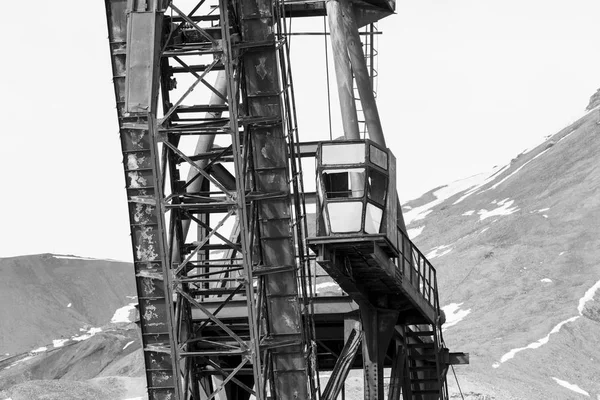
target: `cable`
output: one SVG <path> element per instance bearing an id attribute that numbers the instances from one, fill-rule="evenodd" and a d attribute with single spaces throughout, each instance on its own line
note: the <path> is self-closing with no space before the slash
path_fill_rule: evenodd
<path id="1" fill-rule="evenodd" d="M 461 388 L 456 375 L 453 365 L 450 365 L 452 369 L 457 385 L 462 398 L 464 400 L 464 396 L 462 392 Z"/>
<path id="2" fill-rule="evenodd" d="M 333 140 L 332 133 L 332 127 L 331 104 L 330 86 L 329 71 L 328 51 L 327 40 L 327 36 L 326 32 L 327 28 L 326 21 L 326 16 L 323 16 L 323 29 L 324 33 L 325 57 L 326 71 L 327 93 L 328 115 L 329 122 L 329 126 L 330 140 Z"/>

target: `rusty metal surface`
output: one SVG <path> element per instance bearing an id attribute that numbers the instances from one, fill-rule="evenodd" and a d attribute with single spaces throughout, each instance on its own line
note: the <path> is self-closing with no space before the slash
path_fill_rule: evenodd
<path id="1" fill-rule="evenodd" d="M 155 9 L 141 13 L 131 12 L 130 17 L 134 23 L 127 25 L 127 1 L 107 0 L 106 5 L 115 92 L 117 103 L 126 187 L 129 210 L 135 274 L 138 294 L 143 347 L 149 400 L 177 399 L 179 395 L 177 379 L 178 369 L 172 333 L 173 320 L 171 295 L 167 289 L 170 277 L 166 257 L 166 247 L 161 204 L 161 191 L 160 176 L 156 162 L 156 144 L 153 135 L 156 125 L 151 113 L 157 102 L 152 100 L 153 93 L 158 84 L 157 59 L 156 47 L 159 43 L 162 18 L 161 11 Z M 130 41 L 143 42 L 143 46 L 132 45 Z M 143 82 L 131 78 L 138 75 Z M 139 68 L 145 70 L 141 74 Z"/>
<path id="2" fill-rule="evenodd" d="M 247 111 L 250 118 L 264 119 L 274 121 L 266 126 L 252 125 L 246 126 L 253 140 L 252 149 L 255 189 L 259 193 L 276 193 L 284 195 L 279 199 L 257 201 L 258 235 L 261 257 L 261 268 L 267 273 L 264 278 L 267 302 L 268 330 L 274 339 L 298 344 L 281 348 L 272 353 L 275 382 L 275 397 L 280 400 L 309 398 L 309 374 L 303 348 L 304 341 L 296 269 L 296 259 L 292 223 L 291 197 L 288 170 L 287 132 L 283 131 L 280 73 L 275 44 L 275 25 L 277 17 L 274 13 L 275 2 L 271 0 L 241 1 L 240 21 L 242 41 L 249 45 L 254 42 L 260 46 L 248 48 L 242 57 L 245 78 L 244 82 L 247 95 Z M 269 268 L 293 267 L 270 275 Z"/>

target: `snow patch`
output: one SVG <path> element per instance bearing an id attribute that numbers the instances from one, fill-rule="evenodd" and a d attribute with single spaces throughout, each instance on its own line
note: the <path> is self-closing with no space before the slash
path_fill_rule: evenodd
<path id="1" fill-rule="evenodd" d="M 506 165 L 501 168 L 495 167 L 489 172 L 489 176 L 484 180 L 467 191 L 463 196 L 453 203 L 453 206 L 461 202 L 468 197 L 473 194 L 479 191 L 482 187 L 491 182 L 495 180 L 499 175 L 502 172 L 510 166 Z M 483 175 L 488 175 L 486 174 L 480 174 Z"/>
<path id="2" fill-rule="evenodd" d="M 7 370 L 21 363 L 29 360 L 34 358 L 34 355 L 29 355 L 25 357 L 19 360 L 18 360 L 4 368 L 4 370 Z"/>
<path id="3" fill-rule="evenodd" d="M 493 368 L 498 368 L 501 364 L 515 357 L 516 354 L 524 350 L 531 349 L 536 349 L 540 347 L 548 342 L 551 335 L 559 332 L 563 325 L 576 320 L 581 316 L 575 316 L 563 321 L 558 324 L 544 337 L 524 347 L 513 349 L 508 352 L 501 357 L 499 364 L 495 363 L 496 366 Z"/>
<path id="4" fill-rule="evenodd" d="M 470 210 L 465 212 L 461 215 L 464 216 L 469 216 L 474 215 L 472 214 L 476 211 L 474 210 Z"/>
<path id="5" fill-rule="evenodd" d="M 86 334 L 78 336 L 73 336 L 71 339 L 75 341 L 81 341 L 86 340 L 92 337 L 97 333 L 102 332 L 102 328 L 95 328 L 93 327 L 89 329 Z"/>
<path id="6" fill-rule="evenodd" d="M 129 303 L 128 305 L 120 308 L 116 310 L 110 322 L 113 323 L 127 323 L 132 322 L 130 318 L 131 313 L 134 311 L 136 303 Z"/>
<path id="7" fill-rule="evenodd" d="M 139 297 L 137 296 L 125 296 L 129 299 L 133 299 L 131 300 L 136 299 Z"/>
<path id="8" fill-rule="evenodd" d="M 548 215 L 544 214 L 542 216 L 547 219 L 548 217 Z"/>
<path id="9" fill-rule="evenodd" d="M 408 229 L 407 233 L 408 233 L 409 238 L 413 239 L 421 234 L 425 226 L 419 226 L 419 227 Z"/>
<path id="10" fill-rule="evenodd" d="M 52 257 L 56 259 L 78 260 L 96 261 L 100 261 L 121 262 L 125 262 L 123 261 L 113 259 L 105 258 L 100 259 L 98 258 L 85 257 L 72 255 L 65 255 L 53 254 Z"/>
<path id="11" fill-rule="evenodd" d="M 551 148 L 548 148 L 537 155 L 522 165 L 513 172 L 486 190 L 492 190 L 496 188 L 510 178 L 516 174 L 526 166 L 530 163 L 536 159 L 541 156 Z"/>
<path id="12" fill-rule="evenodd" d="M 595 293 L 600 287 L 600 279 L 590 288 L 589 288 L 579 300 L 577 310 L 579 315 L 572 317 L 561 322 L 554 327 L 552 329 L 546 336 L 524 347 L 513 349 L 502 356 L 499 363 L 494 363 L 492 367 L 497 368 L 503 363 L 513 358 L 519 352 L 528 349 L 536 349 L 547 343 L 551 335 L 559 332 L 562 327 L 566 324 L 574 321 L 578 319 L 583 315 L 583 311 L 586 303 L 594 299 Z"/>
<path id="13" fill-rule="evenodd" d="M 497 203 L 500 207 L 489 211 L 485 209 L 478 210 L 478 213 L 480 217 L 480 221 L 495 216 L 502 216 L 509 215 L 519 210 L 518 206 L 512 207 L 511 206 L 514 202 L 514 200 L 510 200 L 506 199 Z"/>
<path id="14" fill-rule="evenodd" d="M 72 305 L 72 303 L 69 303 L 67 306 L 67 308 L 70 308 Z"/>
<path id="15" fill-rule="evenodd" d="M 69 339 L 55 339 L 57 340 L 53 340 L 53 347 L 56 348 L 63 347 L 65 343 L 69 341 Z"/>
<path id="16" fill-rule="evenodd" d="M 580 298 L 577 309 L 579 313 L 580 317 L 581 316 L 583 315 L 583 311 L 585 308 L 585 304 L 590 301 L 593 300 L 596 292 L 600 287 L 600 280 L 594 284 L 591 288 L 587 290 L 582 298 Z"/>
<path id="17" fill-rule="evenodd" d="M 443 326 L 443 330 L 444 330 L 457 324 L 465 318 L 471 311 L 471 309 L 465 310 L 460 310 L 460 307 L 465 303 L 452 303 L 441 308 L 446 316 L 446 321 Z"/>
<path id="18" fill-rule="evenodd" d="M 489 229 L 489 227 L 487 227 L 483 229 L 480 233 L 480 234 L 483 233 Z"/>
<path id="19" fill-rule="evenodd" d="M 560 251 L 559 256 L 561 256 L 566 252 L 564 251 L 562 252 L 561 253 Z"/>
<path id="20" fill-rule="evenodd" d="M 452 247 L 449 245 L 442 245 L 434 248 L 428 253 L 424 256 L 430 260 L 437 257 L 440 257 L 452 251 Z"/>
<path id="21" fill-rule="evenodd" d="M 550 208 L 542 208 L 544 209 L 535 210 L 535 212 L 541 213 L 542 212 L 548 211 Z"/>
<path id="22" fill-rule="evenodd" d="M 39 348 L 32 350 L 31 353 L 39 353 L 46 352 L 48 350 L 47 347 L 39 347 Z"/>
<path id="23" fill-rule="evenodd" d="M 565 139 L 577 130 L 575 129 L 573 130 L 559 139 L 556 143 L 558 143 Z M 590 111 L 590 112 L 594 111 L 597 107 L 595 109 L 591 110 Z"/>
<path id="24" fill-rule="evenodd" d="M 69 255 L 53 255 L 54 258 L 58 259 L 62 259 L 81 260 L 86 260 L 97 261 L 100 259 L 84 257 Z"/>
<path id="25" fill-rule="evenodd" d="M 551 279 L 547 278 L 544 278 L 540 280 L 541 282 L 548 283 L 552 283 L 553 281 Z"/>
<path id="26" fill-rule="evenodd" d="M 556 383 L 565 388 L 580 394 L 590 397 L 589 393 L 581 388 L 575 384 L 572 384 L 566 381 L 553 377 L 552 378 Z"/>
<path id="27" fill-rule="evenodd" d="M 412 222 L 425 218 L 426 215 L 432 212 L 432 208 L 440 204 L 445 200 L 457 194 L 465 191 L 471 188 L 476 187 L 486 180 L 487 173 L 479 174 L 463 179 L 455 181 L 439 189 L 432 193 L 436 199 L 424 205 L 411 209 L 404 213 L 404 219 L 407 226 Z"/>
<path id="28" fill-rule="evenodd" d="M 124 346 L 122 350 L 124 350 L 129 346 L 135 342 L 133 341 L 128 342 L 125 346 Z"/>

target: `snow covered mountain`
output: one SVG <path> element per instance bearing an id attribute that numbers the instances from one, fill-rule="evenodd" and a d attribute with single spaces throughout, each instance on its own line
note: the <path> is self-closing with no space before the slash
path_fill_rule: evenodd
<path id="1" fill-rule="evenodd" d="M 472 365 L 456 369 L 462 389 L 476 398 L 505 399 L 557 399 L 600 398 L 600 349 L 597 345 L 600 339 L 600 195 L 600 131 L 598 110 L 593 110 L 570 126 L 547 138 L 535 148 L 522 152 L 508 164 L 483 174 L 435 189 L 404 205 L 404 213 L 410 236 L 438 270 L 441 300 L 455 324 L 446 324 L 445 339 L 451 349 L 470 352 Z"/>

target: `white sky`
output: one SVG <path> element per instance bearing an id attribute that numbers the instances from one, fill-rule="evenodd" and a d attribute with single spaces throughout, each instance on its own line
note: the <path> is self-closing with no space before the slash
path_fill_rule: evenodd
<path id="1" fill-rule="evenodd" d="M 436 186 L 504 164 L 529 145 L 558 130 L 582 114 L 589 97 L 600 85 L 600 3 L 593 0 L 503 0 L 399 0 L 396 14 L 381 21 L 378 27 L 385 33 L 379 37 L 379 108 L 388 144 L 397 157 L 400 199 L 408 200 Z M 56 2 L 35 0 L 19 4 L 19 9 L 3 19 L 0 29 L 3 38 L 2 73 L 0 170 L 3 186 L 0 202 L 2 213 L 0 257 L 48 252 L 127 260 L 131 259 L 128 223 L 103 0 Z M 302 140 L 328 139 L 322 38 L 293 37 L 292 47 Z M 332 85 L 333 107 L 337 104 L 336 90 Z M 295 28 L 308 24 L 294 21 Z M 312 31 L 321 29 L 320 20 Z"/>

